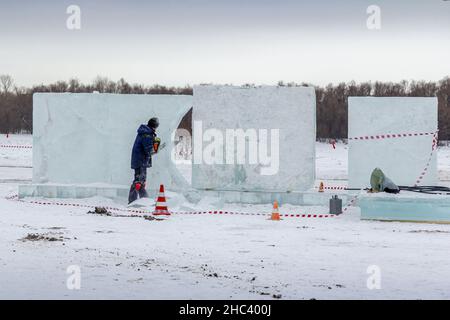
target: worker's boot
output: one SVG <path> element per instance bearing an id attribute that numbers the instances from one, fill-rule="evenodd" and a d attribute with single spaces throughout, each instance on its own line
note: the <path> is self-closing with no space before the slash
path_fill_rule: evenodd
<path id="1" fill-rule="evenodd" d="M 148 198 L 149 196 L 146 190 L 146 185 L 147 184 L 143 183 L 138 190 L 139 196 L 141 198 Z"/>
<path id="2" fill-rule="evenodd" d="M 138 182 L 134 182 L 130 188 L 128 200 L 128 204 L 129 204 L 137 200 L 140 194 L 140 192 L 142 184 Z"/>

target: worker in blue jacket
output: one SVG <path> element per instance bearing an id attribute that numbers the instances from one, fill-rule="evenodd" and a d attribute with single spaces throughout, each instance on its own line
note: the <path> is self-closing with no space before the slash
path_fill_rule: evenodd
<path id="1" fill-rule="evenodd" d="M 158 151 L 159 143 L 159 138 L 157 138 L 156 130 L 159 125 L 159 118 L 152 118 L 148 121 L 147 125 L 143 124 L 138 128 L 136 138 L 132 149 L 131 168 L 135 170 L 133 183 L 130 189 L 128 202 L 130 203 L 140 198 L 149 197 L 146 188 L 147 168 L 152 167 L 152 155 Z"/>

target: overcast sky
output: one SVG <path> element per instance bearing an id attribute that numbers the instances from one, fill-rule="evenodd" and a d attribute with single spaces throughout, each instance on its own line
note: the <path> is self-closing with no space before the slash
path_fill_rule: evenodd
<path id="1" fill-rule="evenodd" d="M 26 86 L 76 78 L 84 82 L 91 82 L 98 74 L 116 80 L 122 77 L 133 83 L 175 85 L 206 83 L 232 83 L 237 85 L 245 83 L 276 84 L 279 80 L 311 83 L 320 85 L 353 80 L 358 81 L 438 80 L 450 74 L 450 1 L 436 0 L 319 0 L 310 1 L 278 0 L 172 0 L 151 1 L 80 0 L 64 1 L 0 0 L 0 74 L 11 74 L 18 85 Z M 67 7 L 73 3 L 81 8 L 81 30 L 70 30 L 66 27 Z M 376 3 L 381 9 L 381 30 L 369 30 L 366 25 L 367 7 Z"/>

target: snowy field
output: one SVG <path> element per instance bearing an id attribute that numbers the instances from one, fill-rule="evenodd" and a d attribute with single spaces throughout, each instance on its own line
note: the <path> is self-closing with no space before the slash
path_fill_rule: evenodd
<path id="1" fill-rule="evenodd" d="M 279 222 L 268 221 L 264 215 L 186 215 L 176 214 L 162 221 L 144 219 L 138 215 L 133 217 L 127 212 L 112 212 L 111 216 L 88 213 L 89 208 L 68 206 L 42 205 L 30 203 L 31 199 L 21 202 L 4 198 L 17 193 L 17 185 L 31 180 L 32 149 L 5 148 L 4 145 L 31 145 L 31 136 L 0 136 L 0 197 L 0 298 L 103 299 L 111 298 L 124 299 L 313 299 L 450 299 L 450 225 L 372 222 L 359 220 L 359 210 L 351 206 L 344 215 L 337 218 L 316 219 L 286 218 Z M 345 185 L 347 177 L 347 146 L 339 143 L 334 150 L 330 144 L 317 143 L 317 179 Z M 175 210 L 222 210 L 253 213 L 271 213 L 271 206 L 224 205 L 217 199 L 204 199 L 198 204 L 190 204 L 179 195 L 169 193 L 169 208 Z M 450 179 L 450 148 L 446 147 L 438 150 L 439 177 L 446 185 Z M 59 202 L 83 205 L 99 205 L 125 208 L 122 204 L 99 198 L 83 200 L 67 200 Z M 80 290 L 69 290 L 66 283 L 71 274 L 66 272 L 72 266 L 79 267 L 81 283 Z M 325 213 L 328 208 L 281 206 L 281 213 Z M 374 277 L 367 270 L 379 270 L 380 289 L 369 289 L 366 282 Z M 190 174 L 188 166 L 181 168 L 186 177 Z"/>

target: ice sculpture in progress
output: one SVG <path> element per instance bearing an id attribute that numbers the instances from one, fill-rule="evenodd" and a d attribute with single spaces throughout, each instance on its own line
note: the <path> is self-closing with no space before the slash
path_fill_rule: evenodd
<path id="1" fill-rule="evenodd" d="M 437 163 L 436 140 L 438 117 L 437 98 L 395 97 L 349 97 L 348 115 L 349 159 L 348 165 L 349 175 L 349 187 L 354 188 L 365 188 L 370 186 L 370 176 L 373 169 L 378 167 L 398 185 L 410 186 L 419 185 L 437 185 Z"/>
<path id="2" fill-rule="evenodd" d="M 305 191 L 314 185 L 315 174 L 316 104 L 314 87 L 280 87 L 274 86 L 252 87 L 217 86 L 195 86 L 194 91 L 193 124 L 193 159 L 192 184 L 195 189 L 226 191 L 273 191 L 278 192 Z"/>
<path id="3" fill-rule="evenodd" d="M 155 156 L 148 178 L 149 189 L 158 187 L 161 182 L 173 189 L 184 188 L 186 183 L 176 169 L 171 159 L 171 135 L 177 128 L 182 118 L 192 106 L 192 96 L 172 95 L 132 95 L 108 94 L 36 93 L 33 98 L 33 184 L 73 184 L 77 185 L 98 184 L 129 186 L 132 180 L 132 171 L 130 167 L 131 150 L 138 126 L 146 122 L 152 117 L 159 117 L 161 123 L 158 129 L 158 136 L 169 145 Z"/>

